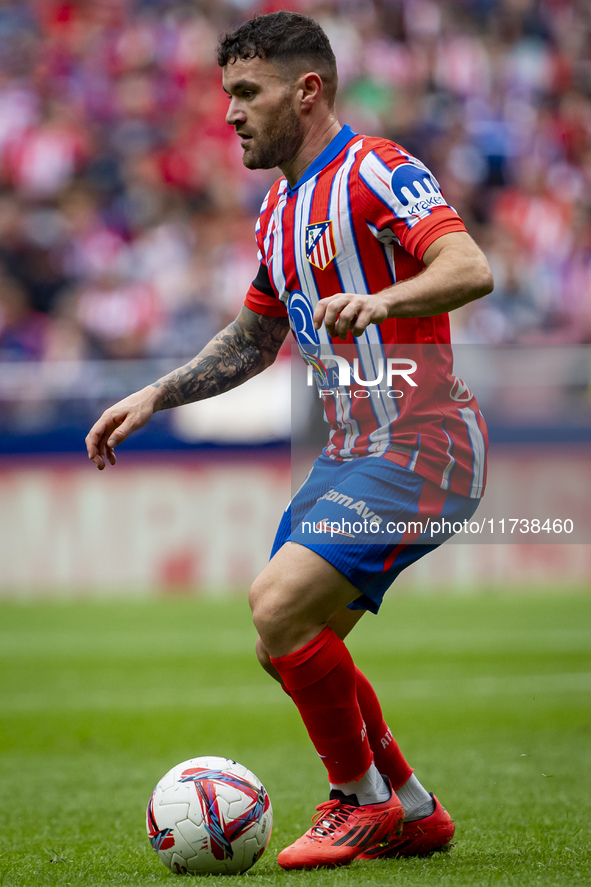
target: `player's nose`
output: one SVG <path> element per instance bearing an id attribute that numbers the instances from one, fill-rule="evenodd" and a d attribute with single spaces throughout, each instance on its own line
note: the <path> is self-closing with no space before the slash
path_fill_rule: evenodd
<path id="1" fill-rule="evenodd" d="M 225 119 L 227 124 L 233 126 L 237 124 L 246 122 L 246 114 L 234 97 L 230 101 Z"/>

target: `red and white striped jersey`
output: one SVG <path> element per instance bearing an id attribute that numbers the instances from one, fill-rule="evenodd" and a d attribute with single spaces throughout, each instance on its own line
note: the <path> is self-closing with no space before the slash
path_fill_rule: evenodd
<path id="1" fill-rule="evenodd" d="M 346 125 L 291 189 L 284 177 L 274 183 L 262 206 L 256 232 L 261 266 L 244 302 L 249 309 L 267 316 L 288 316 L 299 350 L 320 390 L 331 432 L 324 453 L 337 461 L 364 456 L 383 457 L 412 470 L 446 490 L 473 498 L 481 497 L 485 485 L 487 438 L 485 424 L 472 392 L 454 375 L 448 315 L 391 319 L 369 327 L 360 338 L 330 339 L 324 326 L 316 332 L 311 319 L 318 300 L 342 292 L 375 293 L 395 283 L 414 276 L 424 268 L 422 258 L 427 248 L 443 234 L 466 230 L 456 211 L 446 203 L 436 179 L 422 163 L 388 140 L 356 134 Z"/>

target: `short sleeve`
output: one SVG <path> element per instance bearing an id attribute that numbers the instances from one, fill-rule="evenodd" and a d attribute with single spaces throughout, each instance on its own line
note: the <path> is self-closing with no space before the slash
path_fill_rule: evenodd
<path id="1" fill-rule="evenodd" d="M 258 273 L 247 292 L 244 303 L 246 307 L 255 312 L 265 316 L 274 317 L 280 317 L 287 316 L 287 311 L 285 306 L 277 297 L 270 282 L 268 270 L 265 264 L 261 262 Z"/>
<path id="2" fill-rule="evenodd" d="M 455 210 L 446 202 L 438 182 L 428 168 L 418 160 L 391 143 L 387 143 L 382 147 L 369 152 L 361 162 L 359 170 L 359 197 L 361 208 L 370 229 L 381 240 L 391 236 L 409 253 L 421 261 L 427 248 L 437 239 L 445 234 L 466 231 L 463 222 Z"/>

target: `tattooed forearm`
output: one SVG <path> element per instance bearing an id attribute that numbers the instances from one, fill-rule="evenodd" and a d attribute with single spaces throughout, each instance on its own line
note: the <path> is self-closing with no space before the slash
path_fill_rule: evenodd
<path id="1" fill-rule="evenodd" d="M 211 341 L 193 360 L 154 383 L 153 387 L 160 389 L 158 409 L 162 410 L 214 396 L 235 387 L 262 371 L 274 361 L 289 329 L 287 318 L 268 318 L 244 308 L 237 319 L 214 337 Z"/>

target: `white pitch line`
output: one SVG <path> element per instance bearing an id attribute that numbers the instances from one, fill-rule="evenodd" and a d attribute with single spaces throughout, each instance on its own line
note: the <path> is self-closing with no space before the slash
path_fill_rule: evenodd
<path id="1" fill-rule="evenodd" d="M 4 714 L 10 713 L 108 710 L 133 711 L 166 708 L 189 710 L 204 708 L 251 708 L 259 706 L 287 706 L 291 704 L 284 694 L 275 686 L 264 687 L 257 684 L 198 688 L 192 693 L 161 689 L 150 691 L 129 693 L 114 691 L 78 691 L 53 697 L 42 692 L 15 693 L 10 697 L 5 689 L 0 695 L 0 711 Z M 488 676 L 444 680 L 440 679 L 414 679 L 376 683 L 376 689 L 381 700 L 389 703 L 404 700 L 432 698 L 436 700 L 453 695 L 455 699 L 519 696 L 524 697 L 571 693 L 591 692 L 591 672 L 542 675 Z"/>
<path id="2" fill-rule="evenodd" d="M 90 636 L 85 632 L 28 630 L 11 633 L 0 628 L 0 659 L 24 661 L 45 657 L 53 661 L 81 656 L 85 659 L 102 656 L 114 656 L 129 659 L 144 655 L 147 648 L 166 650 L 171 649 L 179 655 L 209 652 L 216 653 L 223 651 L 226 657 L 253 656 L 255 629 L 216 630 L 208 633 L 194 632 L 189 629 L 135 634 L 126 631 Z M 591 630 L 586 628 L 574 629 L 491 629 L 482 635 L 474 634 L 470 637 L 463 631 L 448 629 L 444 632 L 432 630 L 411 631 L 397 638 L 397 653 L 415 652 L 424 647 L 431 652 L 487 652 L 502 653 L 505 649 L 554 653 L 585 653 L 591 651 Z M 390 636 L 380 629 L 369 634 L 363 634 L 363 624 L 358 635 L 352 635 L 350 646 L 354 656 L 374 654 L 381 641 L 386 642 Z"/>
<path id="3" fill-rule="evenodd" d="M 591 691 L 591 672 L 536 675 L 481 676 L 475 677 L 443 680 L 413 679 L 393 683 L 376 682 L 375 687 L 381 700 L 395 701 L 402 698 L 406 699 L 423 698 L 453 693 L 456 697 L 493 697 L 549 695 L 554 694 L 585 692 Z"/>

